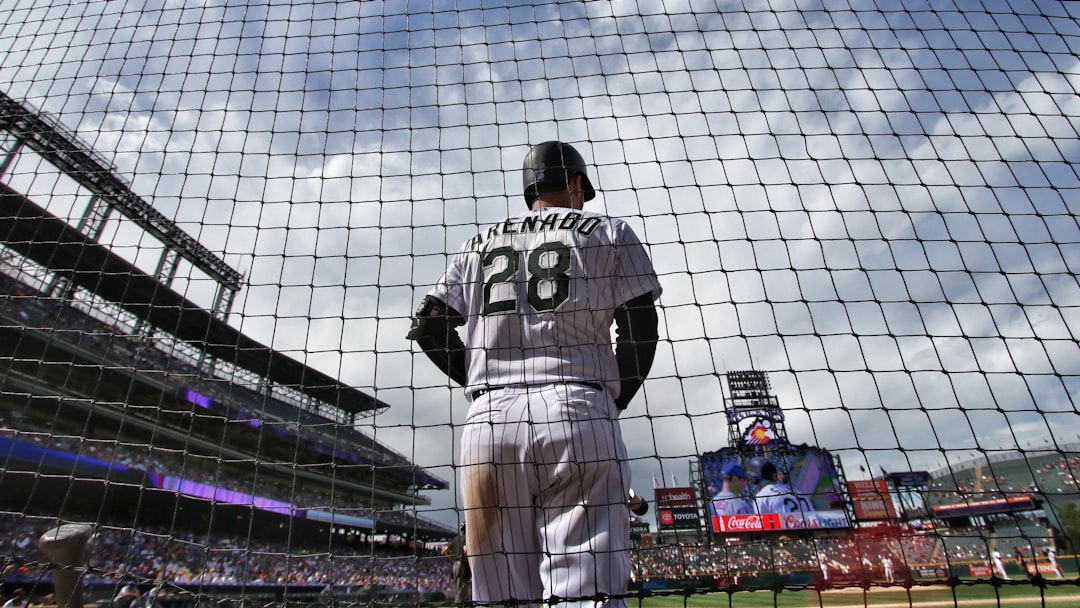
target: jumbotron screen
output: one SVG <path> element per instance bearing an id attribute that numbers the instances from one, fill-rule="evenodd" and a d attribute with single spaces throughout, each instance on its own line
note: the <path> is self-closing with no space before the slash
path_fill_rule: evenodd
<path id="1" fill-rule="evenodd" d="M 846 528 L 852 524 L 844 507 L 844 495 L 834 460 L 828 452 L 817 447 L 803 445 L 799 446 L 773 441 L 768 450 L 727 448 L 701 455 L 701 466 L 708 495 L 707 500 L 713 531 L 722 534 L 805 529 Z"/>

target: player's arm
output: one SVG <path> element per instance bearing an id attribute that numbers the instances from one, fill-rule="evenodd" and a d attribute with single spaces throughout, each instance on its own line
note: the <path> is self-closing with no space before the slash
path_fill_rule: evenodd
<path id="1" fill-rule="evenodd" d="M 461 314 L 437 298 L 425 296 L 413 319 L 407 338 L 416 341 L 431 361 L 452 380 L 462 386 L 467 383 L 466 362 L 466 348 L 455 328 L 465 323 Z"/>
<path id="2" fill-rule="evenodd" d="M 658 337 L 658 318 L 651 292 L 629 301 L 615 311 L 616 344 L 615 353 L 621 380 L 621 392 L 615 403 L 619 410 L 625 409 L 639 390 L 648 374 L 653 363 Z"/>

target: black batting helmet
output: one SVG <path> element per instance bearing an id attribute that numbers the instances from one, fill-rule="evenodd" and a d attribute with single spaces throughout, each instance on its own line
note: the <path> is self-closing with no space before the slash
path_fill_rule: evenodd
<path id="1" fill-rule="evenodd" d="M 526 155 L 523 164 L 523 191 L 527 206 L 531 207 L 534 200 L 541 192 L 566 191 L 567 186 L 574 175 L 581 174 L 584 200 L 588 201 L 594 198 L 596 193 L 588 177 L 584 160 L 580 153 L 573 146 L 557 141 L 548 141 L 533 146 Z"/>

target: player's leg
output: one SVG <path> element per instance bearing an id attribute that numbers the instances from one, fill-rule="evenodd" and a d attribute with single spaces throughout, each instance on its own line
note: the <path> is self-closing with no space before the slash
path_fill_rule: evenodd
<path id="1" fill-rule="evenodd" d="M 542 399 L 533 401 L 533 427 L 537 433 L 534 458 L 543 465 L 539 468 L 541 521 L 544 556 L 540 571 L 546 594 L 564 599 L 626 594 L 629 581 L 629 516 L 626 504 L 630 479 L 626 453 L 613 402 L 599 391 L 569 384 L 544 391 Z M 564 602 L 569 606 L 625 606 L 622 599 L 598 603 L 591 600 Z"/>
<path id="2" fill-rule="evenodd" d="M 539 576 L 539 545 L 534 507 L 527 473 L 532 469 L 525 466 L 523 442 L 527 440 L 527 423 L 521 419 L 526 407 L 527 399 L 500 390 L 484 396 L 473 405 L 462 436 L 461 483 L 463 502 L 466 509 L 467 540 L 473 577 L 473 600 L 479 603 L 540 600 L 544 595 Z"/>

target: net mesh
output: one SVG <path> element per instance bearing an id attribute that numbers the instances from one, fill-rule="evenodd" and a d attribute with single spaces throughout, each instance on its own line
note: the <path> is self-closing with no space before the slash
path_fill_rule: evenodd
<path id="1" fill-rule="evenodd" d="M 88 523 L 83 598 L 114 600 L 127 583 L 164 605 L 222 602 L 436 603 L 453 601 L 452 544 L 462 517 L 455 462 L 468 402 L 405 338 L 413 309 L 460 244 L 521 208 L 520 162 L 531 144 L 558 138 L 582 150 L 600 195 L 588 207 L 626 219 L 647 245 L 662 284 L 660 346 L 649 380 L 621 420 L 637 493 L 657 501 L 635 526 L 630 603 L 711 592 L 716 603 L 738 605 L 742 591 L 788 592 L 815 605 L 839 588 L 899 594 L 899 602 L 916 606 L 924 587 L 951 586 L 944 601 L 958 606 L 968 588 L 1045 597 L 1064 592 L 1077 574 L 1080 356 L 1080 174 L 1080 25 L 1075 4 L 1046 1 L 952 2 L 610 2 L 445 0 L 337 3 L 12 0 L 0 6 L 0 580 L 3 595 L 64 593 L 63 565 L 41 547 L 43 535 L 63 524 Z M 732 417 L 732 370 L 763 371 L 777 411 L 756 420 L 831 461 L 844 526 L 719 533 L 703 454 L 746 449 L 748 434 Z M 662 490 L 688 487 L 697 497 L 674 524 Z M 876 492 L 885 514 L 863 511 Z"/>

